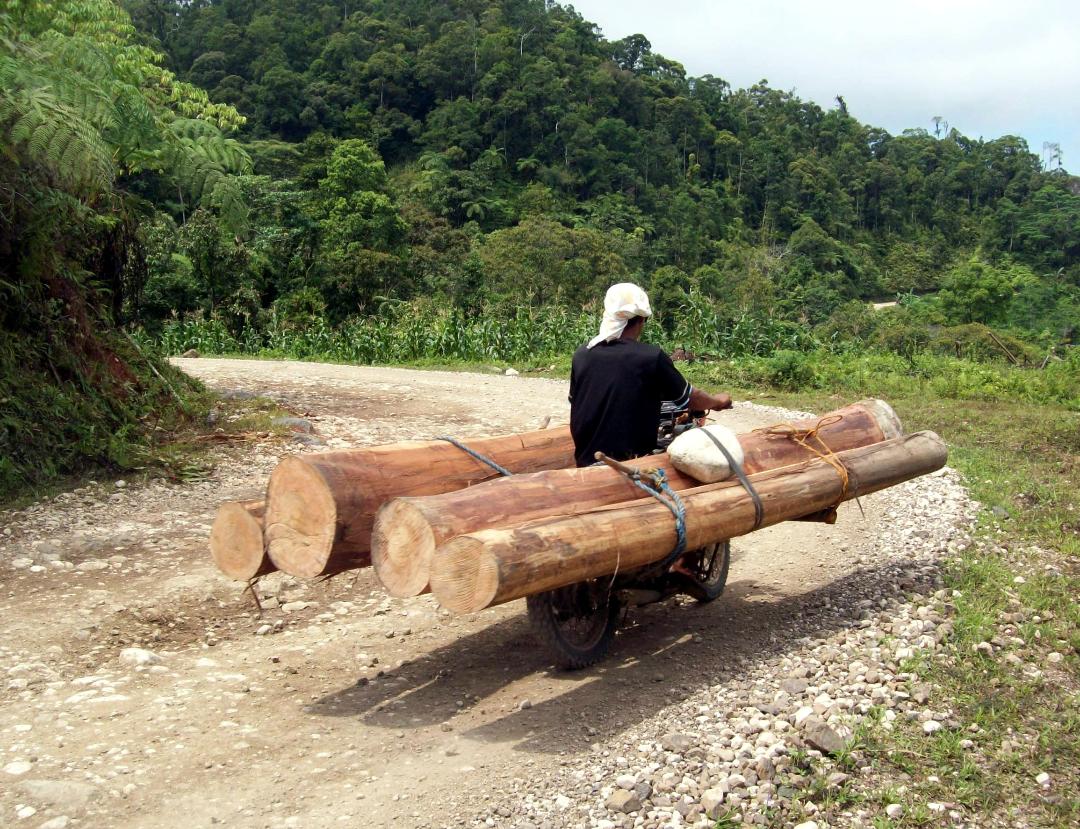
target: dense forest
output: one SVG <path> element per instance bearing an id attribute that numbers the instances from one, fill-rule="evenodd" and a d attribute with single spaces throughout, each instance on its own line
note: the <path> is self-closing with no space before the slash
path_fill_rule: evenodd
<path id="1" fill-rule="evenodd" d="M 436 296 L 472 310 L 493 303 L 581 306 L 594 301 L 610 279 L 628 277 L 644 281 L 670 315 L 693 289 L 729 308 L 820 325 L 851 300 L 946 291 L 936 312 L 944 324 L 980 322 L 1066 339 L 1080 314 L 1080 183 L 1060 170 L 1045 172 L 1023 140 L 1010 135 L 987 141 L 915 129 L 898 136 L 858 122 L 839 97 L 830 111 L 762 83 L 739 91 L 718 77 L 688 77 L 679 62 L 654 53 L 643 34 L 611 42 L 571 8 L 538 0 L 467 0 L 441 3 L 296 0 L 189 2 L 127 0 L 127 7 L 147 43 L 164 51 L 171 70 L 248 118 L 239 133 L 255 167 L 245 179 L 251 226 L 238 242 L 207 216 L 191 215 L 154 180 L 131 184 L 161 211 L 146 239 L 147 271 L 136 312 L 148 318 L 200 310 L 238 325 L 274 304 L 324 307 L 332 321 L 374 311 L 381 300 Z"/>
<path id="2" fill-rule="evenodd" d="M 676 60 L 655 53 L 644 34 L 611 41 L 570 7 L 543 0 L 121 0 L 10 0 L 0 7 L 0 263 L 0 399 L 4 402 L 0 476 L 15 481 L 33 466 L 20 431 L 33 422 L 35 439 L 80 446 L 70 457 L 114 457 L 118 424 L 136 425 L 179 394 L 180 380 L 154 357 L 155 347 L 304 354 L 374 362 L 440 356 L 495 361 L 566 352 L 583 336 L 609 282 L 631 278 L 649 288 L 659 319 L 653 335 L 668 344 L 732 355 L 854 345 L 907 354 L 934 348 L 974 358 L 1031 361 L 1069 351 L 1080 322 L 1080 181 L 1062 169 L 1047 170 L 1018 136 L 976 140 L 934 124 L 895 135 L 858 121 L 839 96 L 829 110 L 761 82 L 738 90 L 717 76 L 690 77 Z M 44 425 L 41 411 L 63 413 L 80 405 L 86 416 Z M 900 300 L 896 307 L 873 313 L 869 300 Z"/>

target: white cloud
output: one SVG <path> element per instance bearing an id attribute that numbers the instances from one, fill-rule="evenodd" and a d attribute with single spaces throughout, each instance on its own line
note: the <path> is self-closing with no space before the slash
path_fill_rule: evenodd
<path id="1" fill-rule="evenodd" d="M 766 78 L 773 87 L 788 90 L 830 108 L 837 93 L 843 96 L 853 116 L 896 133 L 908 127 L 932 128 L 931 118 L 939 114 L 967 136 L 991 138 L 1006 134 L 1022 135 L 1037 154 L 1046 140 L 1061 143 L 1067 168 L 1080 171 L 1080 3 L 1057 0 L 1032 0 L 1025 4 L 995 0 L 908 0 L 886 4 L 846 0 L 727 2 L 695 0 L 580 0 L 573 5 L 587 19 L 598 24 L 610 40 L 638 32 L 649 38 L 655 51 L 682 63 L 692 75 L 714 74 L 741 88 Z"/>

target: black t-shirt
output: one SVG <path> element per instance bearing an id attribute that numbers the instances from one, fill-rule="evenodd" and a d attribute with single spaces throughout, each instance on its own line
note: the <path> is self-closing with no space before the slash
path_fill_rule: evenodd
<path id="1" fill-rule="evenodd" d="M 617 460 L 627 460 L 648 454 L 656 448 L 657 434 L 661 402 L 674 401 L 685 406 L 692 388 L 675 367 L 671 360 L 659 347 L 627 339 L 617 339 L 589 348 L 581 346 L 573 356 L 569 398 L 571 403 L 571 430 L 575 445 L 576 464 L 580 467 L 595 463 L 595 452 L 600 451 Z"/>

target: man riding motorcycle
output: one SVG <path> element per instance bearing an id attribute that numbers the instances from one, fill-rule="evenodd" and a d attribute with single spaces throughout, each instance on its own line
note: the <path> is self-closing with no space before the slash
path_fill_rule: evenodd
<path id="1" fill-rule="evenodd" d="M 593 464 L 598 451 L 619 462 L 646 455 L 656 450 L 663 405 L 671 432 L 684 410 L 730 409 L 730 394 L 713 395 L 691 387 L 660 348 L 639 342 L 645 320 L 652 314 L 647 294 L 637 285 L 624 283 L 611 286 L 605 298 L 605 312 L 598 335 L 574 354 L 570 387 L 571 429 L 578 467 Z M 687 552 L 662 573 L 646 568 L 582 582 L 527 597 L 528 616 L 534 630 L 562 668 L 582 668 L 603 658 L 613 640 L 623 606 L 651 603 L 680 592 L 703 602 L 715 600 L 724 589 L 730 558 L 730 545 L 725 541 Z"/>
<path id="2" fill-rule="evenodd" d="M 649 454 L 656 448 L 658 422 L 663 401 L 671 401 L 677 409 L 688 408 L 693 411 L 730 409 L 732 402 L 729 394 L 714 395 L 693 387 L 685 379 L 660 347 L 639 342 L 646 319 L 653 315 L 645 290 L 631 283 L 620 283 L 609 288 L 605 297 L 603 318 L 598 335 L 574 352 L 570 382 L 571 424 L 577 466 L 588 466 L 595 462 L 595 453 L 599 451 L 616 460 L 623 461 Z"/>

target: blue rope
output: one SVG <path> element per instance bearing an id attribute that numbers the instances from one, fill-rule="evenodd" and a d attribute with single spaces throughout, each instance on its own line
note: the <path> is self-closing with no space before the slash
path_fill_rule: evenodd
<path id="1" fill-rule="evenodd" d="M 509 477 L 513 474 L 508 470 L 491 459 L 477 452 L 455 438 L 448 436 L 438 436 L 434 439 L 448 442 L 465 452 L 477 460 L 485 464 L 503 476 Z"/>
<path id="2" fill-rule="evenodd" d="M 626 473 L 631 482 L 667 507 L 675 519 L 677 539 L 675 546 L 665 559 L 650 569 L 664 570 L 686 551 L 685 505 L 681 498 L 668 484 L 662 469 L 644 475 L 640 472 Z M 647 476 L 648 482 L 642 479 Z"/>

